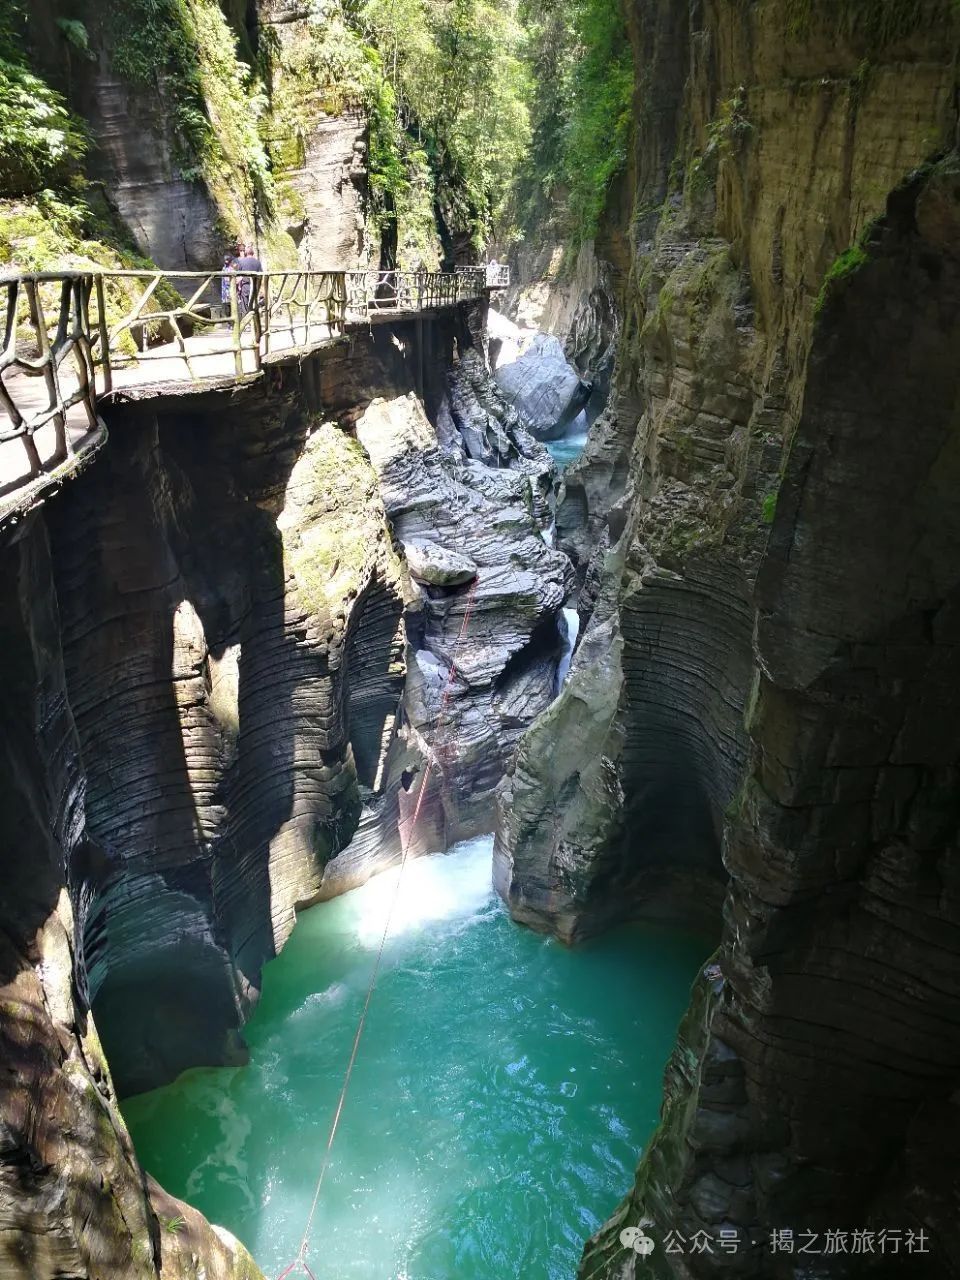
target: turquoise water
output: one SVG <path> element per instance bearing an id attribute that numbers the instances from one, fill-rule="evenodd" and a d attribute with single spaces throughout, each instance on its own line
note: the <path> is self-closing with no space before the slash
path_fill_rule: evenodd
<path id="1" fill-rule="evenodd" d="M 557 440 L 546 442 L 546 447 L 554 462 L 560 467 L 564 467 L 579 458 L 582 453 L 586 443 L 586 434 L 577 434 Z"/>
<path id="2" fill-rule="evenodd" d="M 490 889 L 491 840 L 487 838 L 409 865 L 315 1223 L 310 1260 L 319 1280 L 571 1280 L 585 1239 L 606 1218 L 631 1183 L 636 1160 L 658 1117 L 662 1072 L 694 975 L 710 949 L 704 939 L 636 927 L 573 951 L 514 925 Z M 252 1061 L 247 1068 L 191 1071 L 167 1088 L 128 1101 L 123 1107 L 141 1160 L 160 1182 L 243 1239 L 269 1277 L 293 1258 L 305 1223 L 331 1119 L 396 878 L 395 870 L 352 894 L 304 913 L 283 954 L 266 968 L 262 1002 L 247 1029 Z"/>

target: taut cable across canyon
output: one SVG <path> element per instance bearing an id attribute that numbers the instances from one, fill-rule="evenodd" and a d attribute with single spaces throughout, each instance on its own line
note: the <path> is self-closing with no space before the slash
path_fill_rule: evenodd
<path id="1" fill-rule="evenodd" d="M 316 1280 L 307 1260 L 307 1253 L 324 1180 L 344 1108 L 372 1000 L 376 989 L 385 950 L 418 822 L 434 768 L 434 758 L 430 757 L 426 762 L 414 809 L 407 822 L 400 822 L 402 851 L 395 885 L 391 897 L 383 929 L 334 1114 L 307 1220 L 296 1258 L 278 1275 L 277 1280 L 285 1280 L 299 1267 L 312 1280 Z M 467 639 L 476 598 L 477 582 L 475 578 L 467 594 L 462 626 L 452 653 L 451 661 L 441 695 L 437 723 L 438 735 L 448 727 L 452 688 L 459 674 L 458 661 Z M 456 758 L 452 753 L 446 758 L 450 763 Z"/>

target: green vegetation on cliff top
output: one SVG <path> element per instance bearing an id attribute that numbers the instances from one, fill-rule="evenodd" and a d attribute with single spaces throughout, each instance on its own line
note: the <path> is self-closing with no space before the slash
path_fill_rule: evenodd
<path id="1" fill-rule="evenodd" d="M 370 121 L 370 182 L 378 222 L 403 221 L 413 236 L 438 205 L 481 242 L 501 208 L 528 139 L 529 76 L 523 56 L 527 36 L 510 0 L 317 0 L 303 10 L 294 38 L 281 37 L 275 26 L 263 22 L 255 69 L 241 62 L 238 41 L 215 0 L 109 0 L 114 66 L 130 83 L 163 85 L 171 106 L 183 177 L 203 179 L 215 194 L 230 231 L 269 223 L 275 212 L 296 213 L 296 198 L 290 189 L 276 190 L 275 176 L 303 166 L 305 138 L 319 118 L 357 108 Z"/>
<path id="2" fill-rule="evenodd" d="M 529 154 L 519 171 L 515 214 L 522 230 L 540 220 L 545 201 L 556 209 L 558 234 L 567 238 L 573 248 L 596 234 L 612 180 L 626 164 L 631 126 L 635 66 L 620 6 L 607 0 L 525 0 L 520 9 L 530 32 L 530 58 L 535 89 L 532 104 L 532 141 Z"/>
<path id="3" fill-rule="evenodd" d="M 575 242 L 594 235 L 612 178 L 626 160 L 634 72 L 620 10 L 611 0 L 311 0 L 298 16 L 295 33 L 262 19 L 255 55 L 245 35 L 234 31 L 217 0 L 106 0 L 89 27 L 73 17 L 58 22 L 70 58 L 93 59 L 95 48 L 105 51 L 115 71 L 148 102 L 156 98 L 169 122 L 174 170 L 185 180 L 202 182 L 216 202 L 225 236 L 259 235 L 275 265 L 293 254 L 293 242 L 280 229 L 303 218 L 302 201 L 288 175 L 303 168 L 311 129 L 324 117 L 355 109 L 369 120 L 369 179 L 374 223 L 405 265 L 437 265 L 437 227 L 448 255 L 465 232 L 479 248 L 495 229 L 509 239 L 513 222 L 544 197 L 555 202 L 568 237 Z M 28 62 L 24 0 L 0 0 L 0 173 L 3 193 L 17 199 L 19 224 L 3 237 L 8 257 L 27 257 L 33 267 L 54 265 L 42 257 L 65 217 L 53 218 L 46 232 L 24 237 L 22 220 L 43 218 L 45 209 L 78 201 L 77 219 L 86 221 L 79 164 L 88 141 L 62 96 Z M 21 202 L 44 191 L 51 194 L 24 209 Z"/>
<path id="4" fill-rule="evenodd" d="M 495 227 L 509 234 L 511 217 L 527 213 L 544 196 L 559 203 L 565 230 L 576 242 L 595 234 L 611 181 L 626 161 L 634 77 L 630 48 L 619 6 L 608 0 L 420 0 L 312 0 L 294 39 L 281 38 L 274 27 L 263 23 L 256 74 L 239 61 L 237 42 L 214 0 L 111 0 L 122 32 L 113 54 L 118 71 L 136 82 L 158 77 L 170 86 L 185 175 L 211 180 L 219 199 L 248 156 L 251 183 L 242 203 L 268 220 L 279 188 L 281 212 L 295 213 L 296 197 L 270 178 L 303 166 L 305 141 L 317 119 L 356 107 L 370 122 L 369 176 L 375 219 L 382 230 L 398 226 L 401 257 L 429 256 L 435 215 L 454 229 L 467 229 L 479 246 Z M 519 174 L 520 196 L 510 201 Z"/>
<path id="5" fill-rule="evenodd" d="M 368 0 L 349 6 L 359 29 L 379 50 L 386 79 L 394 91 L 400 126 L 426 157 L 436 180 L 437 197 L 446 216 L 458 225 L 468 227 L 479 244 L 501 212 L 515 171 L 528 147 L 530 78 L 525 58 L 526 32 L 510 0 Z"/>
<path id="6" fill-rule="evenodd" d="M 435 211 L 481 243 L 503 203 L 512 173 L 528 141 L 526 70 L 521 55 L 525 35 L 508 0 L 363 0 L 316 0 L 294 35 L 281 35 L 268 26 L 261 35 L 261 64 L 271 106 L 264 125 L 276 174 L 303 167 L 310 133 L 320 118 L 356 109 L 369 121 L 369 180 L 375 225 L 383 234 L 396 236 L 404 265 L 436 265 Z"/>

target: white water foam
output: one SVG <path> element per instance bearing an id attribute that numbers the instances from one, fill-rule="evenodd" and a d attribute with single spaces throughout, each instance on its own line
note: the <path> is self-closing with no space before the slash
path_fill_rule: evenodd
<path id="1" fill-rule="evenodd" d="M 489 904 L 494 895 L 491 876 L 493 835 L 485 835 L 455 846 L 449 854 L 418 858 L 406 864 L 392 916 L 389 936 L 393 938 L 444 922 L 464 922 L 472 919 Z M 379 946 L 397 889 L 398 867 L 375 876 L 367 885 L 350 894 L 348 899 L 360 944 L 368 949 Z"/>
<path id="2" fill-rule="evenodd" d="M 580 628 L 580 618 L 577 610 L 569 608 L 563 608 L 563 614 L 566 624 L 567 637 L 565 651 L 558 668 L 557 679 L 557 693 L 561 689 L 569 673 L 574 650 L 579 636 Z"/>

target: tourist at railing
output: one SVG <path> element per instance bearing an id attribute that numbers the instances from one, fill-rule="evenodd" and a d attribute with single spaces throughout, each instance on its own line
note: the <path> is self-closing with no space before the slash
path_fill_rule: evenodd
<path id="1" fill-rule="evenodd" d="M 255 304 L 259 281 L 250 276 L 241 275 L 238 280 L 238 296 L 240 315 L 245 314 Z M 238 272 L 252 272 L 260 274 L 264 271 L 263 264 L 257 255 L 253 245 L 249 244 L 245 246 L 243 254 L 237 261 L 236 265 Z"/>
<path id="2" fill-rule="evenodd" d="M 224 254 L 223 273 L 221 280 L 221 301 L 228 315 L 231 309 L 231 276 L 236 273 L 236 259 L 233 253 L 228 252 Z"/>

